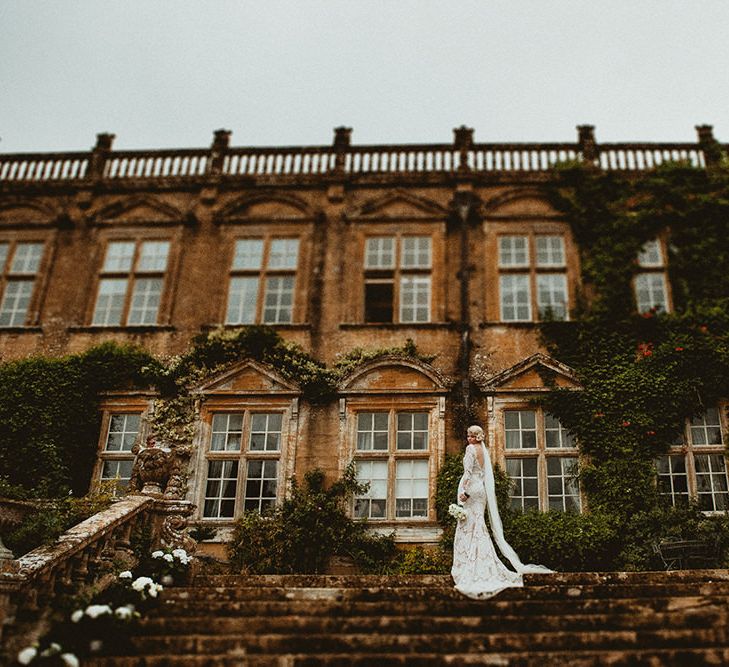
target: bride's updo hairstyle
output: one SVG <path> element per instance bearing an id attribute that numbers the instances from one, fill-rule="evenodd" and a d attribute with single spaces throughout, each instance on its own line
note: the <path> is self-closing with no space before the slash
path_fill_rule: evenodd
<path id="1" fill-rule="evenodd" d="M 467 435 L 474 435 L 479 443 L 483 442 L 485 438 L 483 429 L 477 425 L 471 425 L 467 430 Z"/>

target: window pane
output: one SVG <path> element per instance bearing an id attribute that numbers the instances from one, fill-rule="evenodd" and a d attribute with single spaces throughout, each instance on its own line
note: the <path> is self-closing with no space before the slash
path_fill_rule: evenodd
<path id="1" fill-rule="evenodd" d="M 252 414 L 249 448 L 250 451 L 279 451 L 280 445 L 282 421 L 282 417 L 281 413 Z"/>
<path id="2" fill-rule="evenodd" d="M 103 272 L 129 272 L 132 267 L 135 246 L 134 242 L 110 242 L 107 246 L 105 260 L 102 269 Z"/>
<path id="3" fill-rule="evenodd" d="M 387 473 L 388 465 L 386 461 L 376 461 L 356 460 L 357 480 L 361 483 L 369 483 L 369 490 L 362 495 L 355 498 L 354 503 L 354 516 L 360 518 L 386 518 L 387 500 Z"/>
<path id="4" fill-rule="evenodd" d="M 638 256 L 638 265 L 645 267 L 659 267 L 663 266 L 663 258 L 660 243 L 656 238 L 645 243 L 641 249 Z"/>
<path id="5" fill-rule="evenodd" d="M 236 241 L 235 249 L 235 253 L 232 266 L 233 270 L 260 270 L 262 265 L 263 251 L 263 239 L 240 239 Z"/>
<path id="6" fill-rule="evenodd" d="M 152 325 L 157 323 L 158 311 L 161 297 L 162 287 L 162 280 L 159 278 L 140 278 L 135 281 L 132 296 L 128 320 L 128 324 L 133 325 Z"/>
<path id="7" fill-rule="evenodd" d="M 547 448 L 564 448 L 576 446 L 573 438 L 561 424 L 557 418 L 549 414 L 544 414 L 545 424 L 545 438 Z"/>
<path id="8" fill-rule="evenodd" d="M 423 450 L 427 449 L 428 438 L 427 419 L 428 413 L 398 413 L 397 418 L 397 450 Z"/>
<path id="9" fill-rule="evenodd" d="M 270 277 L 266 279 L 266 291 L 264 300 L 263 323 L 290 323 L 292 319 L 292 312 L 294 281 L 293 276 L 285 276 L 281 277 Z"/>
<path id="10" fill-rule="evenodd" d="M 428 483 L 428 462 L 423 460 L 401 460 L 396 461 L 396 517 L 400 518 L 407 517 L 427 517 Z"/>
<path id="11" fill-rule="evenodd" d="M 562 236 L 536 236 L 537 266 L 565 266 L 564 242 Z"/>
<path id="12" fill-rule="evenodd" d="M 271 241 L 268 263 L 268 269 L 296 269 L 298 258 L 299 240 L 295 238 L 287 239 L 275 239 Z"/>
<path id="13" fill-rule="evenodd" d="M 236 414 L 218 413 L 213 416 L 211 431 L 211 438 L 210 451 L 240 451 L 241 447 L 242 425 L 242 415 Z"/>
<path id="14" fill-rule="evenodd" d="M 141 244 L 140 256 L 138 261 L 137 270 L 141 272 L 164 272 L 167 267 L 168 256 L 170 244 L 168 241 L 148 241 Z"/>
<path id="15" fill-rule="evenodd" d="M 507 472 L 512 481 L 512 486 L 510 494 L 512 507 L 519 510 L 523 510 L 533 507 L 538 507 L 537 474 L 537 461 L 536 457 L 531 458 L 506 458 L 506 464 Z"/>
<path id="16" fill-rule="evenodd" d="M 509 274 L 500 276 L 501 319 L 504 321 L 527 321 L 531 320 L 531 301 L 529 281 L 529 276 L 526 274 Z"/>
<path id="17" fill-rule="evenodd" d="M 34 284 L 34 280 L 8 280 L 6 283 L 4 296 L 0 305 L 0 326 L 4 327 L 17 326 L 24 326 L 26 323 L 28 310 L 33 290 Z"/>
<path id="18" fill-rule="evenodd" d="M 378 450 L 387 451 L 388 427 L 388 413 L 358 413 L 357 418 L 357 451 Z"/>
<path id="19" fill-rule="evenodd" d="M 365 282 L 365 322 L 393 322 L 393 308 L 394 290 L 392 281 L 382 282 Z"/>
<path id="20" fill-rule="evenodd" d="M 5 268 L 5 264 L 9 253 L 9 244 L 5 242 L 0 242 L 0 274 L 4 272 Z"/>
<path id="21" fill-rule="evenodd" d="M 511 449 L 536 448 L 536 413 L 533 411 L 504 411 L 506 449 Z"/>
<path id="22" fill-rule="evenodd" d="M 580 503 L 578 483 L 576 478 L 577 466 L 577 459 L 573 457 L 548 457 L 547 462 L 547 480 L 548 502 L 550 508 L 565 511 L 569 509 L 579 509 Z"/>
<path id="23" fill-rule="evenodd" d="M 126 459 L 122 460 L 106 460 L 103 464 L 101 476 L 101 481 L 107 481 L 116 480 L 116 494 L 122 494 L 128 490 L 133 464 L 133 459 Z"/>
<path id="24" fill-rule="evenodd" d="M 138 434 L 141 420 L 141 415 L 137 414 L 115 414 L 110 416 L 109 425 L 104 451 L 131 451 L 134 442 Z"/>
<path id="25" fill-rule="evenodd" d="M 550 318 L 556 320 L 565 320 L 567 317 L 567 283 L 565 274 L 539 274 L 537 277 L 537 301 L 540 318 Z"/>
<path id="26" fill-rule="evenodd" d="M 430 321 L 430 276 L 419 276 L 417 277 L 402 277 L 401 282 L 400 305 L 400 322 L 426 322 Z"/>
<path id="27" fill-rule="evenodd" d="M 255 321 L 259 284 L 259 279 L 256 277 L 235 277 L 230 280 L 227 314 L 226 319 L 226 324 L 253 324 Z"/>
<path id="28" fill-rule="evenodd" d="M 390 269 L 394 268 L 394 237 L 372 237 L 367 239 L 365 255 L 365 268 L 370 269 Z"/>
<path id="29" fill-rule="evenodd" d="M 17 274 L 33 274 L 37 272 L 39 267 L 43 249 L 43 243 L 17 243 L 10 269 L 10 273 Z"/>
<path id="30" fill-rule="evenodd" d="M 234 517 L 235 497 L 237 493 L 238 460 L 227 460 L 225 461 L 209 461 L 204 505 L 203 516 L 211 518 L 230 518 Z"/>
<path id="31" fill-rule="evenodd" d="M 401 268 L 431 268 L 431 237 L 403 237 L 401 249 Z"/>
<path id="32" fill-rule="evenodd" d="M 127 285 L 127 279 L 102 279 L 99 283 L 97 300 L 92 322 L 94 325 L 105 326 L 109 326 L 120 325 L 123 311 Z"/>
<path id="33" fill-rule="evenodd" d="M 635 284 L 635 292 L 637 308 L 641 313 L 653 310 L 666 312 L 667 308 L 667 295 L 665 277 L 663 273 L 641 273 L 636 275 Z"/>
<path id="34" fill-rule="evenodd" d="M 528 243 L 528 237 L 524 236 L 501 236 L 499 239 L 499 265 L 504 267 L 513 266 L 529 266 Z"/>

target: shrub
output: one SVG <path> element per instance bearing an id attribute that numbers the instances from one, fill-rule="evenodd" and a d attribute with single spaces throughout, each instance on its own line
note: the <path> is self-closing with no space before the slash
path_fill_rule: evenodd
<path id="1" fill-rule="evenodd" d="M 398 558 L 394 559 L 388 570 L 390 574 L 449 574 L 452 564 L 452 553 L 440 547 L 428 547 L 418 546 L 401 550 Z"/>
<path id="2" fill-rule="evenodd" d="M 369 535 L 366 524 L 348 517 L 347 505 L 353 494 L 364 492 L 367 488 L 357 482 L 354 464 L 350 464 L 342 478 L 325 489 L 323 471 L 315 469 L 306 473 L 303 486 L 292 481 L 291 493 L 282 503 L 267 515 L 249 512 L 236 522 L 232 541 L 228 544 L 229 559 L 233 570 L 257 574 L 278 573 L 319 573 L 324 571 L 331 555 L 349 555 L 365 567 L 376 568 L 379 558 L 386 557 L 391 548 L 392 539 Z"/>

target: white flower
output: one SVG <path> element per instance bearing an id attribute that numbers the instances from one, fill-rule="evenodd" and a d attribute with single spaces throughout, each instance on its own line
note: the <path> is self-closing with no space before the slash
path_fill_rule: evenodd
<path id="1" fill-rule="evenodd" d="M 97 652 L 101 650 L 103 646 L 103 642 L 104 641 L 96 639 L 98 640 L 93 640 L 89 642 L 89 648 L 90 652 Z"/>
<path id="2" fill-rule="evenodd" d="M 450 515 L 454 517 L 459 521 L 465 520 L 467 516 L 467 512 L 463 506 L 453 503 L 449 505 L 448 511 Z"/>
<path id="3" fill-rule="evenodd" d="M 147 586 L 154 584 L 153 580 L 148 577 L 140 576 L 131 584 L 133 589 L 141 593 Z"/>
<path id="4" fill-rule="evenodd" d="M 156 598 L 158 594 L 158 592 L 163 590 L 163 586 L 159 584 L 155 584 L 153 583 L 149 588 L 147 592 L 151 597 Z"/>
<path id="5" fill-rule="evenodd" d="M 184 549 L 180 548 L 179 548 L 172 550 L 172 555 L 177 558 L 182 559 L 180 560 L 187 558 L 187 553 Z"/>
<path id="6" fill-rule="evenodd" d="M 38 652 L 35 647 L 27 647 L 18 653 L 17 658 L 17 662 L 22 665 L 28 665 L 33 661 L 36 656 Z"/>
<path id="7" fill-rule="evenodd" d="M 102 615 L 114 613 L 109 605 L 91 605 L 86 608 L 85 614 L 94 619 Z"/>
<path id="8" fill-rule="evenodd" d="M 133 576 L 131 571 L 127 570 L 120 573 L 119 572 L 118 578 L 121 579 L 131 579 Z"/>
<path id="9" fill-rule="evenodd" d="M 169 562 L 173 562 L 174 561 L 174 557 L 170 554 L 165 554 L 163 557 L 165 561 Z"/>
<path id="10" fill-rule="evenodd" d="M 72 613 L 70 619 L 73 623 L 77 623 L 82 619 L 84 615 L 84 611 L 82 609 L 78 609 Z"/>
<path id="11" fill-rule="evenodd" d="M 122 606 L 117 608 L 114 612 L 115 616 L 121 620 L 128 620 L 132 618 L 134 609 L 130 606 Z"/>
<path id="12" fill-rule="evenodd" d="M 68 667 L 80 667 L 80 663 L 78 658 L 74 654 L 70 653 L 63 653 L 60 657 L 64 664 Z"/>
<path id="13" fill-rule="evenodd" d="M 160 550 L 156 550 L 158 551 L 155 551 L 151 554 L 152 558 L 161 558 L 164 556 L 164 552 Z"/>

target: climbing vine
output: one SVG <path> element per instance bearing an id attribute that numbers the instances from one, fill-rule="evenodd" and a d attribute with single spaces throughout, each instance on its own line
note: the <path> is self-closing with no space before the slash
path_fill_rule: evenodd
<path id="1" fill-rule="evenodd" d="M 581 253 L 583 291 L 572 322 L 545 322 L 540 329 L 550 353 L 577 371 L 583 391 L 554 390 L 543 403 L 577 438 L 585 458 L 580 480 L 588 496 L 590 510 L 608 513 L 621 530 L 625 553 L 634 549 L 630 527 L 636 527 L 635 517 L 659 509 L 654 462 L 681 434 L 685 420 L 701 413 L 729 394 L 729 170 L 698 170 L 683 164 L 672 164 L 634 178 L 571 165 L 558 170 L 551 192 L 552 201 L 569 222 Z M 636 259 L 644 242 L 659 237 L 666 239 L 668 273 L 672 290 L 673 311 L 636 314 L 631 281 L 639 269 Z"/>

